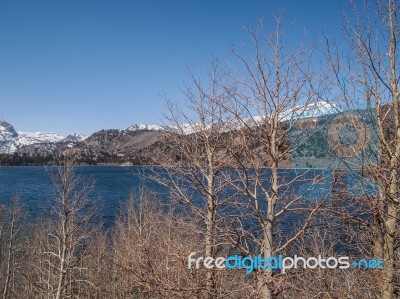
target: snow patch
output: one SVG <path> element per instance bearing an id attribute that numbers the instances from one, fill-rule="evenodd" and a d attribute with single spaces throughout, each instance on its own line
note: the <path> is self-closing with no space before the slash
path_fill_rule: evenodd
<path id="1" fill-rule="evenodd" d="M 57 133 L 41 132 L 18 132 L 18 141 L 21 145 L 21 146 L 34 144 L 37 143 L 54 143 L 62 141 L 62 140 L 66 137 L 62 135 Z"/>
<path id="2" fill-rule="evenodd" d="M 127 131 L 131 131 L 148 130 L 154 130 L 158 131 L 159 130 L 169 130 L 170 128 L 169 126 L 165 126 L 154 124 L 147 124 L 137 123 L 139 124 L 134 124 L 130 126 L 125 130 Z"/>

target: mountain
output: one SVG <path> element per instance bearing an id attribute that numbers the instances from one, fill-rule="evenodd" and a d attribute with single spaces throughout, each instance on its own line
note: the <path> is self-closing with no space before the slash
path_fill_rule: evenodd
<path id="1" fill-rule="evenodd" d="M 57 157 L 66 156 L 73 157 L 78 163 L 89 164 L 132 164 L 136 165 L 145 164 L 159 164 L 157 154 L 161 152 L 167 153 L 170 149 L 169 138 L 175 134 L 181 134 L 189 137 L 198 130 L 197 124 L 183 124 L 179 127 L 153 124 L 143 124 L 139 123 L 129 126 L 126 130 L 107 129 L 96 132 L 88 137 L 76 133 L 65 136 L 60 134 L 36 132 L 37 133 L 18 132 L 8 123 L 0 120 L 0 153 L 16 153 L 29 156 L 45 156 L 52 155 Z M 339 108 L 327 102 L 320 102 L 311 104 L 296 106 L 279 114 L 279 118 L 283 125 L 288 121 L 301 118 L 316 117 L 326 114 L 337 113 Z M 248 126 L 257 126 L 264 121 L 264 117 L 256 116 L 245 120 Z M 224 134 L 229 138 L 230 130 L 224 130 Z M 234 130 L 244 125 L 242 123 L 237 126 L 233 125 Z M 172 158 L 175 153 L 170 153 Z"/>
<path id="2" fill-rule="evenodd" d="M 169 143 L 169 138 L 174 134 L 181 134 L 189 137 L 197 131 L 199 126 L 195 124 L 182 124 L 179 127 L 153 124 L 143 124 L 139 123 L 130 126 L 124 130 L 102 130 L 93 134 L 82 142 L 62 153 L 67 156 L 73 156 L 79 163 L 96 164 L 108 163 L 128 165 L 130 164 L 139 165 L 159 164 L 161 162 L 157 160 L 157 153 L 161 152 L 168 153 L 173 157 L 174 153 L 170 152 Z M 297 118 L 317 117 L 325 114 L 338 113 L 337 107 L 327 102 L 319 102 L 311 104 L 296 106 L 281 113 L 279 117 L 283 123 L 288 120 Z M 249 120 L 249 125 L 259 125 L 262 121 L 264 117 L 257 116 Z M 223 134 L 230 135 L 229 130 L 224 130 Z M 254 144 L 258 144 L 255 140 Z"/>
<path id="3" fill-rule="evenodd" d="M 303 118 L 318 117 L 323 115 L 334 114 L 340 112 L 340 108 L 336 105 L 327 101 L 321 101 L 314 103 L 308 103 L 310 104 L 296 106 L 287 110 L 280 114 L 280 120 L 285 121 L 294 120 Z"/>
<path id="4" fill-rule="evenodd" d="M 21 145 L 22 146 L 34 144 L 39 143 L 54 143 L 62 141 L 62 140 L 66 137 L 62 135 L 57 133 L 39 132 L 18 132 L 18 141 Z"/>
<path id="5" fill-rule="evenodd" d="M 135 130 L 124 130 L 110 129 L 96 132 L 82 142 L 72 148 L 68 149 L 63 152 L 63 156 L 73 157 L 78 163 L 91 164 L 98 164 L 107 163 L 131 165 L 158 164 L 154 156 L 155 151 L 165 148 L 167 144 L 168 136 L 173 133 L 162 129 L 158 130 L 141 129 Z"/>
<path id="6" fill-rule="evenodd" d="M 336 105 L 327 101 L 321 101 L 313 103 L 307 103 L 309 104 L 295 106 L 284 111 L 279 113 L 278 119 L 282 122 L 304 118 L 314 117 L 318 117 L 324 115 L 337 113 L 341 111 Z M 175 126 L 171 126 L 152 124 L 145 124 L 139 123 L 130 126 L 125 130 L 130 131 L 139 131 L 143 130 L 154 131 L 168 131 L 170 132 L 186 134 L 186 135 L 194 133 L 200 129 L 200 125 L 196 124 L 183 124 L 179 125 L 179 128 Z M 250 125 L 261 124 L 264 120 L 265 116 L 254 116 L 243 121 L 248 125 L 252 126 Z M 243 123 L 238 123 L 237 128 L 242 127 Z"/>
<path id="7" fill-rule="evenodd" d="M 64 147 L 69 145 L 71 147 L 85 139 L 85 135 L 74 133 L 66 137 L 62 134 L 45 132 L 17 132 L 11 124 L 3 120 L 0 120 L 0 153 L 8 153 L 8 154 L 16 152 L 29 153 L 29 154 L 36 153 L 43 154 L 52 152 L 60 146 Z"/>
<path id="8" fill-rule="evenodd" d="M 20 145 L 18 141 L 18 133 L 17 133 L 12 125 L 2 120 L 0 120 L 0 153 L 10 153 L 15 151 Z"/>
<path id="9" fill-rule="evenodd" d="M 79 133 L 74 133 L 69 135 L 60 141 L 60 142 L 67 143 L 77 143 L 82 142 L 88 137 L 84 135 Z"/>
<path id="10" fill-rule="evenodd" d="M 162 130 L 163 131 L 172 131 L 175 129 L 171 128 L 173 127 L 160 125 L 154 124 L 145 124 L 139 123 L 130 126 L 125 130 L 128 131 L 136 131 L 145 130 L 158 131 Z"/>

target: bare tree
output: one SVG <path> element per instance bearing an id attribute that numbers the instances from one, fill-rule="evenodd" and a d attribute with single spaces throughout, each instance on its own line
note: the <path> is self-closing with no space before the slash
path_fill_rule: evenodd
<path id="1" fill-rule="evenodd" d="M 187 216 L 187 209 L 182 211 L 177 207 L 161 201 L 157 198 L 156 194 L 147 190 L 142 190 L 137 194 L 132 194 L 128 203 L 123 209 L 113 231 L 114 253 L 113 258 L 115 282 L 113 288 L 115 298 L 203 298 L 209 295 L 204 279 L 207 274 L 207 269 L 203 268 L 195 269 L 189 269 L 187 264 L 188 252 L 204 252 L 204 232 L 198 219 Z M 221 271 L 215 276 L 217 288 L 213 290 L 214 298 L 245 298 L 251 296 L 251 289 L 246 283 L 245 274 L 237 271 Z"/>
<path id="2" fill-rule="evenodd" d="M 85 181 L 75 173 L 75 169 L 66 162 L 66 166 L 51 168 L 49 170 L 55 189 L 54 197 L 51 202 L 52 209 L 48 218 L 38 225 L 41 229 L 36 230 L 36 234 L 31 240 L 31 247 L 35 250 L 30 257 L 31 271 L 27 277 L 30 282 L 36 297 L 57 298 L 68 298 L 77 293 L 83 294 L 87 288 L 91 287 L 91 283 L 86 277 L 85 257 L 84 252 L 92 232 L 93 206 L 89 201 L 89 193 L 92 189 L 92 184 Z"/>
<path id="3" fill-rule="evenodd" d="M 261 22 L 257 32 L 249 31 L 252 44 L 251 53 L 240 53 L 237 49 L 232 50 L 233 57 L 240 63 L 231 80 L 237 85 L 232 95 L 233 103 L 223 106 L 235 120 L 235 145 L 230 148 L 230 155 L 235 159 L 236 178 L 231 177 L 232 187 L 239 193 L 244 195 L 247 208 L 243 207 L 243 211 L 251 211 L 242 219 L 254 219 L 251 229 L 246 231 L 246 223 L 237 225 L 236 232 L 231 238 L 242 255 L 250 255 L 258 250 L 265 259 L 287 250 L 289 246 L 299 239 L 311 223 L 313 218 L 324 202 L 324 197 L 304 205 L 300 196 L 288 191 L 289 187 L 305 178 L 305 173 L 291 177 L 282 172 L 282 168 L 290 168 L 290 152 L 297 144 L 289 144 L 289 133 L 292 118 L 304 114 L 305 109 L 319 97 L 313 90 L 311 82 L 312 75 L 309 69 L 310 49 L 299 48 L 292 51 L 290 46 L 284 44 L 283 35 L 285 30 L 282 17 L 276 17 L 276 26 L 270 33 L 266 33 Z M 279 291 L 276 276 L 270 268 L 257 272 L 259 298 L 273 298 Z M 298 213 L 297 219 L 302 223 L 295 229 L 282 232 L 282 223 L 288 224 L 288 213 Z M 250 238 L 253 246 L 247 246 L 246 238 Z"/>
<path id="4" fill-rule="evenodd" d="M 21 255 L 21 248 L 23 244 L 23 236 L 20 235 L 20 231 L 22 226 L 23 213 L 19 202 L 19 198 L 15 196 L 12 199 L 10 204 L 4 209 L 6 214 L 3 220 L 4 222 L 3 224 L 6 229 L 4 235 L 6 241 L 5 246 L 5 257 L 4 261 L 5 265 L 4 274 L 4 282 L 2 292 L 2 299 L 10 298 L 12 296 L 10 294 L 16 289 L 15 286 L 20 281 L 15 281 L 21 278 L 15 273 L 19 270 L 17 265 L 20 261 Z"/>
<path id="5" fill-rule="evenodd" d="M 172 200 L 176 200 L 179 205 L 183 205 L 202 224 L 197 228 L 201 230 L 204 240 L 204 255 L 213 258 L 220 249 L 218 245 L 222 242 L 219 233 L 219 227 L 223 216 L 219 213 L 220 209 L 230 201 L 231 197 L 226 194 L 227 183 L 223 179 L 222 171 L 229 165 L 227 150 L 229 146 L 229 134 L 230 124 L 222 104 L 227 100 L 227 92 L 222 84 L 223 74 L 215 60 L 211 66 L 205 79 L 195 76 L 191 71 L 189 75 L 190 83 L 183 88 L 183 93 L 185 98 L 184 105 L 180 107 L 167 100 L 168 115 L 167 119 L 175 129 L 168 139 L 169 152 L 174 154 L 169 156 L 162 153 L 160 159 L 162 163 L 162 171 L 156 169 L 157 175 L 152 178 L 168 189 Z M 209 269 L 206 275 L 206 297 L 215 298 L 217 288 L 215 274 L 215 270 Z"/>
<path id="6" fill-rule="evenodd" d="M 350 107 L 366 107 L 372 110 L 376 116 L 376 125 L 381 161 L 377 163 L 368 163 L 361 168 L 379 185 L 380 193 L 376 196 L 369 196 L 367 203 L 369 207 L 372 221 L 371 231 L 375 236 L 374 244 L 376 256 L 383 259 L 382 281 L 381 298 L 389 299 L 394 297 L 399 291 L 399 284 L 394 274 L 396 270 L 396 251 L 397 245 L 400 202 L 399 197 L 400 134 L 399 87 L 398 55 L 399 17 L 399 2 L 394 0 L 357 3 L 356 1 L 350 1 L 350 13 L 344 14 L 344 32 L 349 41 L 351 51 L 349 55 L 344 58 L 335 48 L 332 43 L 328 44 L 328 56 L 333 74 L 336 79 L 335 85 L 341 92 L 342 98 Z"/>

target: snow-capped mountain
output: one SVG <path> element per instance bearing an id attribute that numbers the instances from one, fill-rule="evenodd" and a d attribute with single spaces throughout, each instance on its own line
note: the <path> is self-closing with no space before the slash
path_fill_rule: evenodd
<path id="1" fill-rule="evenodd" d="M 17 132 L 18 134 L 18 140 L 21 145 L 29 145 L 37 143 L 54 143 L 62 141 L 62 140 L 66 137 L 62 135 L 57 133 L 41 132 Z"/>
<path id="2" fill-rule="evenodd" d="M 0 119 L 0 153 L 12 153 L 23 147 L 32 146 L 36 148 L 45 147 L 56 147 L 61 144 L 65 147 L 70 148 L 85 140 L 86 136 L 76 133 L 66 136 L 57 133 L 39 132 L 29 133 L 31 132 L 17 132 L 12 125 Z M 337 106 L 326 101 L 314 103 L 305 105 L 295 106 L 279 114 L 279 120 L 283 122 L 302 118 L 317 117 L 328 114 L 336 113 L 340 111 Z M 200 126 L 193 124 L 183 124 L 178 127 L 172 126 L 153 124 L 145 124 L 140 123 L 129 126 L 127 129 L 121 131 L 131 132 L 136 131 L 165 131 L 188 135 L 194 133 L 200 129 Z M 265 117 L 261 116 L 255 116 L 243 121 L 249 125 L 257 125 L 262 123 Z M 243 122 L 237 124 L 237 128 L 243 126 Z"/>
<path id="3" fill-rule="evenodd" d="M 0 120 L 0 153 L 7 153 L 14 152 L 19 146 L 18 138 L 18 134 L 15 130 L 12 125 L 4 121 Z"/>
<path id="4" fill-rule="evenodd" d="M 0 138 L 1 140 L 10 138 L 14 138 L 18 137 L 18 135 L 12 125 L 4 121 L 0 120 Z"/>
<path id="5" fill-rule="evenodd" d="M 40 144 L 47 144 L 70 143 L 72 144 L 83 141 L 86 137 L 84 135 L 75 133 L 70 135 L 69 134 L 66 138 L 63 134 L 44 132 L 17 132 L 12 125 L 3 120 L 0 120 L 0 153 L 12 153 L 25 146 Z"/>
<path id="6" fill-rule="evenodd" d="M 76 143 L 84 141 L 87 137 L 88 136 L 78 133 L 72 133 L 74 134 L 70 134 L 59 142 L 70 143 Z"/>
<path id="7" fill-rule="evenodd" d="M 179 127 L 175 126 L 171 126 L 152 124 L 144 124 L 138 123 L 140 124 L 136 124 L 132 125 L 125 130 L 128 131 L 138 131 L 142 130 L 155 131 L 166 131 L 170 132 L 186 134 L 186 135 L 191 134 L 199 130 L 198 127 L 201 127 L 194 124 L 183 124 L 179 125 Z"/>
<path id="8" fill-rule="evenodd" d="M 168 131 L 172 129 L 171 127 L 167 126 L 160 125 L 154 124 L 147 124 L 137 123 L 139 124 L 134 124 L 130 126 L 126 129 L 126 131 L 130 131 L 149 130 L 157 130 L 155 131 L 163 130 Z"/>
<path id="9" fill-rule="evenodd" d="M 286 121 L 312 117 L 317 117 L 328 114 L 338 113 L 340 110 L 336 105 L 327 101 L 319 101 L 321 102 L 311 103 L 304 105 L 295 106 L 280 113 L 279 113 L 278 117 L 279 121 L 284 122 Z M 200 130 L 201 125 L 193 124 L 183 124 L 179 125 L 179 128 L 175 126 L 171 126 L 152 124 L 143 124 L 139 123 L 131 126 L 126 129 L 128 131 L 150 130 L 157 131 L 166 131 L 184 134 L 188 135 Z M 263 123 L 265 116 L 254 116 L 247 119 L 243 120 L 248 126 L 257 125 Z M 242 127 L 243 123 L 242 122 L 237 124 L 237 128 Z"/>
<path id="10" fill-rule="evenodd" d="M 303 118 L 318 117 L 324 115 L 337 113 L 341 111 L 339 107 L 336 105 L 327 101 L 319 101 L 321 102 L 312 103 L 304 105 L 296 106 L 287 110 L 280 114 L 280 120 L 283 121 L 294 120 Z"/>
<path id="11" fill-rule="evenodd" d="M 307 105 L 301 105 L 295 106 L 284 111 L 278 114 L 278 119 L 280 122 L 291 121 L 300 119 L 305 118 L 318 117 L 323 115 L 334 114 L 339 112 L 342 110 L 338 106 L 332 103 L 325 101 L 320 101 L 320 102 L 305 104 Z M 247 120 L 247 124 L 260 124 L 264 121 L 265 117 L 263 116 L 256 116 Z M 273 115 L 269 116 L 273 118 Z"/>

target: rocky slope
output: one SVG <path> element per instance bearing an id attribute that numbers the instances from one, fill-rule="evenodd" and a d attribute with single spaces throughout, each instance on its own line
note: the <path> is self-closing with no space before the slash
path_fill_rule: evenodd
<path id="1" fill-rule="evenodd" d="M 140 165 L 159 164 L 154 157 L 154 150 L 165 147 L 169 135 L 174 133 L 163 130 L 149 130 L 145 129 L 131 130 L 129 128 L 126 130 L 102 130 L 93 134 L 85 140 L 74 147 L 64 151 L 63 156 L 72 157 L 79 163 L 88 164 L 109 164 Z"/>

